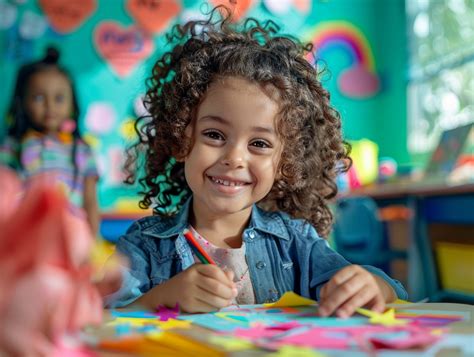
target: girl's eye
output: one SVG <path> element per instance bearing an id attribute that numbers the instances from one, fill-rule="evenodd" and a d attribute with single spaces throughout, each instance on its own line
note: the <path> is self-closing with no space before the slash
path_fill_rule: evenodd
<path id="1" fill-rule="evenodd" d="M 60 103 L 64 102 L 65 98 L 65 96 L 61 94 L 62 95 L 58 95 L 56 96 L 56 100 L 59 104 Z"/>
<path id="2" fill-rule="evenodd" d="M 220 132 L 212 130 L 213 131 L 206 131 L 202 134 L 205 136 L 213 140 L 224 140 L 224 137 Z"/>
<path id="3" fill-rule="evenodd" d="M 40 102 L 44 100 L 44 96 L 39 94 L 38 95 L 34 95 L 33 97 L 33 101 L 36 102 Z"/>
<path id="4" fill-rule="evenodd" d="M 271 148 L 271 144 L 263 140 L 256 140 L 251 143 L 251 146 L 262 149 Z"/>

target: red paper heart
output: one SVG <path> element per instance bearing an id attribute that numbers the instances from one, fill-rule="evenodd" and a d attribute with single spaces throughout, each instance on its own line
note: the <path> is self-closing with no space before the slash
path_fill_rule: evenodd
<path id="1" fill-rule="evenodd" d="M 128 75 L 140 61 L 149 56 L 153 50 L 154 46 L 152 39 L 144 34 L 135 27 L 124 28 L 118 23 L 111 21 L 106 21 L 99 24 L 94 31 L 94 43 L 98 52 L 120 77 L 124 77 Z"/>
<path id="2" fill-rule="evenodd" d="M 253 0 L 211 0 L 211 2 L 214 6 L 223 5 L 227 7 L 231 10 L 232 10 L 232 21 L 238 21 L 243 17 L 244 17 L 254 2 Z"/>
<path id="3" fill-rule="evenodd" d="M 178 15 L 181 9 L 179 2 L 175 0 L 128 0 L 126 7 L 131 16 L 133 17 L 140 27 L 149 32 L 155 33 L 160 32 L 166 29 L 172 19 Z"/>
<path id="4" fill-rule="evenodd" d="M 71 32 L 80 26 L 96 9 L 96 0 L 70 0 L 66 1 L 62 0 L 40 0 L 39 2 L 49 21 L 51 26 L 59 33 L 67 33 Z"/>

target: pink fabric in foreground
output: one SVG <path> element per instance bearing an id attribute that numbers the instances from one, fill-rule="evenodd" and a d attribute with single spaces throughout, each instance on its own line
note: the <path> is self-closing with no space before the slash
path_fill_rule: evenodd
<path id="1" fill-rule="evenodd" d="M 71 213 L 67 199 L 63 193 L 45 175 L 34 178 L 25 192 L 21 192 L 21 183 L 13 172 L 0 166 L 0 349 L 8 355 L 29 355 L 52 356 L 61 345 L 61 339 L 67 334 L 72 334 L 87 324 L 99 323 L 102 318 L 102 300 L 96 288 L 91 282 L 92 269 L 89 263 L 89 251 L 93 242 L 93 237 L 86 221 L 77 215 Z"/>

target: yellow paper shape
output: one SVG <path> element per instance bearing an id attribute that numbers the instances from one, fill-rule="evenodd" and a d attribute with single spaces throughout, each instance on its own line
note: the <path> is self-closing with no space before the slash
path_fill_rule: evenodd
<path id="1" fill-rule="evenodd" d="M 396 299 L 394 303 L 395 304 L 411 304 L 411 302 L 407 301 L 408 300 Z"/>
<path id="2" fill-rule="evenodd" d="M 392 326 L 398 326 L 407 324 L 408 322 L 407 320 L 397 319 L 395 317 L 395 311 L 393 308 L 389 309 L 383 313 L 381 313 L 361 308 L 355 310 L 360 314 L 369 317 L 369 323 L 373 324 L 377 324 L 389 327 Z"/>
<path id="3" fill-rule="evenodd" d="M 120 324 L 129 324 L 133 327 L 142 327 L 146 325 L 151 325 L 156 326 L 164 330 L 175 328 L 190 328 L 191 324 L 191 321 L 180 320 L 174 319 L 169 319 L 166 321 L 160 321 L 159 319 L 143 318 L 118 317 L 112 321 L 108 322 L 107 325 L 112 326 Z"/>
<path id="4" fill-rule="evenodd" d="M 230 336 L 212 336 L 209 340 L 210 343 L 223 347 L 226 351 L 233 352 L 239 351 L 250 350 L 255 349 L 255 346 L 250 342 L 246 340 L 237 338 Z"/>
<path id="5" fill-rule="evenodd" d="M 87 134 L 82 135 L 83 139 L 88 145 L 94 149 L 97 149 L 100 143 L 100 139 L 95 136 L 89 133 L 85 133 Z"/>
<path id="6" fill-rule="evenodd" d="M 122 124 L 120 128 L 120 132 L 122 137 L 128 140 L 133 140 L 137 138 L 137 134 L 135 130 L 135 119 L 131 118 L 127 118 Z"/>
<path id="7" fill-rule="evenodd" d="M 277 352 L 269 354 L 266 356 L 279 357 L 324 357 L 327 355 L 321 354 L 322 353 L 316 351 L 309 348 L 308 348 L 286 345 L 279 349 Z"/>
<path id="8" fill-rule="evenodd" d="M 154 335 L 146 336 L 146 340 L 150 341 L 150 344 L 154 343 L 159 345 L 165 348 L 175 351 L 177 356 L 180 355 L 205 356 L 224 356 L 224 353 L 216 349 L 211 346 L 197 341 L 182 335 L 176 333 L 170 332 L 165 332 L 160 335 Z"/>
<path id="9" fill-rule="evenodd" d="M 262 304 L 266 307 L 285 307 L 300 306 L 304 306 L 315 305 L 316 301 L 306 298 L 303 297 L 291 291 L 287 291 L 289 292 L 285 292 L 283 296 L 277 301 L 273 303 L 270 303 Z"/>

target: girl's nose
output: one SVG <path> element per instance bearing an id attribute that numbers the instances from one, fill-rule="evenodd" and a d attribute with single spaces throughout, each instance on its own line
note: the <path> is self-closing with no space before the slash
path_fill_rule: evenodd
<path id="1" fill-rule="evenodd" d="M 233 149 L 227 151 L 223 156 L 220 163 L 231 168 L 236 168 L 243 167 L 244 163 L 244 155 L 241 150 L 237 148 L 233 148 Z"/>

